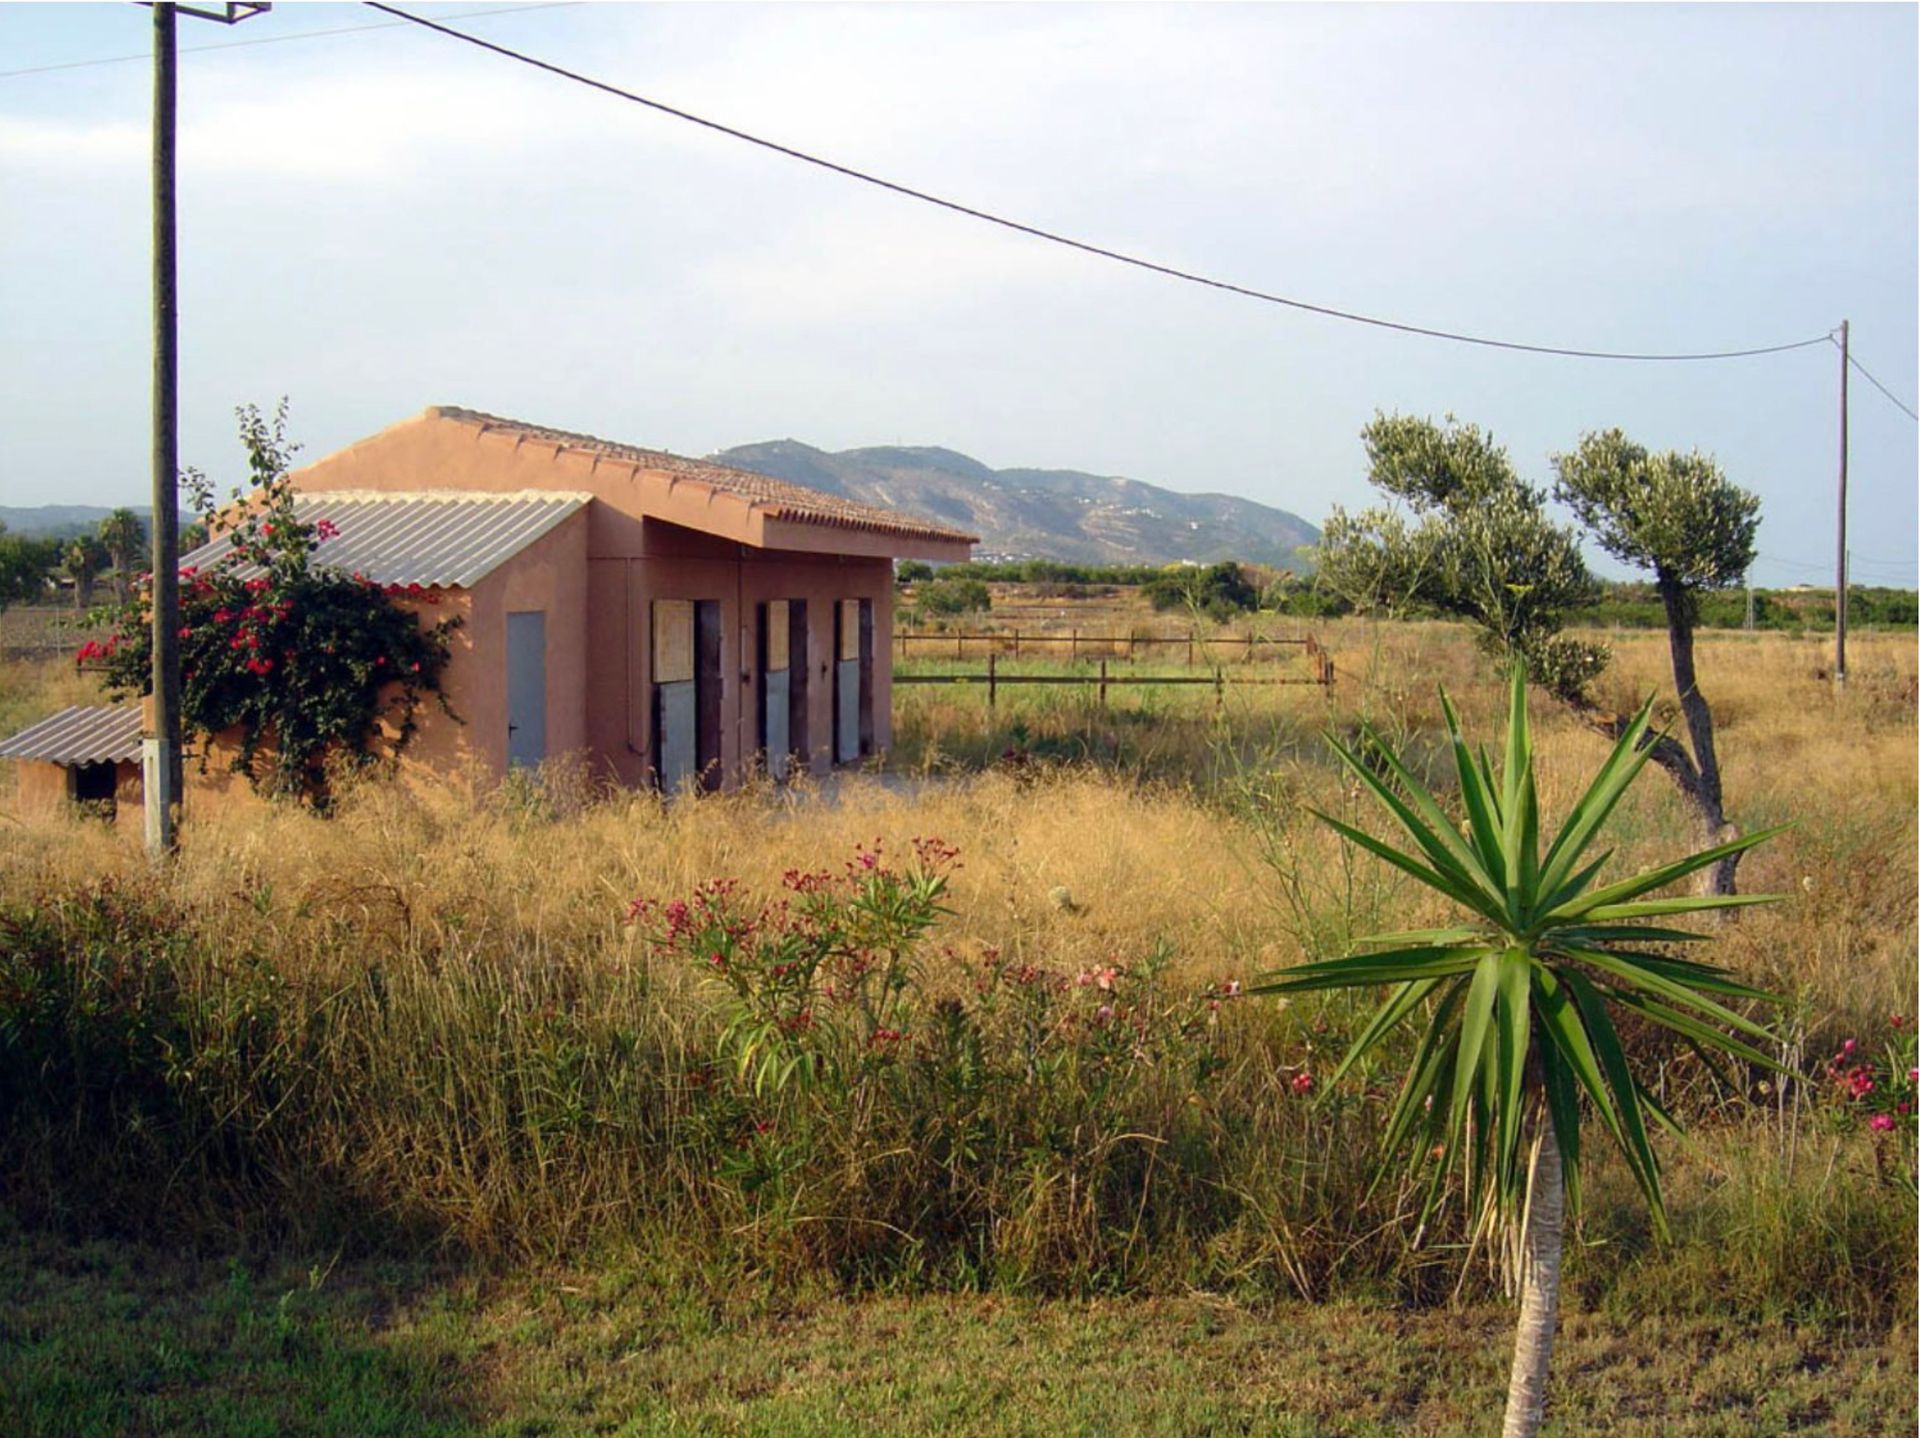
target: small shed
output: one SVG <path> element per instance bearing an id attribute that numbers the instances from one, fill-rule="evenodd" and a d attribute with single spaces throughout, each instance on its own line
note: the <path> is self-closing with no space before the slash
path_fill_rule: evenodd
<path id="1" fill-rule="evenodd" d="M 23 811 L 48 812 L 73 804 L 85 805 L 100 816 L 137 827 L 141 822 L 141 714 L 138 705 L 69 707 L 0 742 L 0 757 L 17 761 L 17 799 Z"/>
<path id="2" fill-rule="evenodd" d="M 401 768 L 503 775 L 562 756 L 581 757 L 597 778 L 627 786 L 722 788 L 758 771 L 776 778 L 862 762 L 889 746 L 894 559 L 965 560 L 976 538 L 949 526 L 727 466 L 457 408 L 437 406 L 291 474 L 298 516 L 330 522 L 312 560 L 390 587 L 427 622 L 458 615 L 443 688 L 457 718 L 424 705 Z M 86 766 L 109 761 L 69 744 L 60 760 L 15 752 L 63 715 L 0 744 L 0 754 L 71 771 L 22 777 L 22 790 L 73 797 L 106 782 Z M 243 787 L 217 757 L 185 774 L 188 807 Z M 137 795 L 138 709 L 111 711 Z M 224 535 L 182 558 L 202 569 L 234 561 Z"/>
<path id="3" fill-rule="evenodd" d="M 436 406 L 292 474 L 304 516 L 331 519 L 341 533 L 318 548 L 314 560 L 349 568 L 348 556 L 368 558 L 355 536 L 383 495 L 411 507 L 382 527 L 384 574 L 399 576 L 427 542 L 425 509 L 434 499 L 459 508 L 493 497 L 527 505 L 543 494 L 581 501 L 575 510 L 481 579 L 417 564 L 408 583 L 441 586 L 449 603 L 470 605 L 445 685 L 464 725 L 424 711 L 409 761 L 445 768 L 472 756 L 497 773 L 564 754 L 582 755 L 599 778 L 626 785 L 721 787 L 759 769 L 776 777 L 860 762 L 890 744 L 893 560 L 965 560 L 976 539 L 950 526 L 715 463 L 459 408 Z M 189 560 L 218 559 L 213 545 Z"/>

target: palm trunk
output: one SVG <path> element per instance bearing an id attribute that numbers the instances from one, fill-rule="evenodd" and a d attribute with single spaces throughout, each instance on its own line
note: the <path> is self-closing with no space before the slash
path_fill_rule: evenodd
<path id="1" fill-rule="evenodd" d="M 1564 1195 L 1562 1164 L 1551 1121 L 1543 1116 L 1540 1121 L 1539 1145 L 1530 1182 L 1521 1252 L 1520 1307 L 1502 1438 L 1533 1438 L 1542 1425 L 1550 1360 L 1557 1327 L 1557 1313 L 1563 1243 Z"/>

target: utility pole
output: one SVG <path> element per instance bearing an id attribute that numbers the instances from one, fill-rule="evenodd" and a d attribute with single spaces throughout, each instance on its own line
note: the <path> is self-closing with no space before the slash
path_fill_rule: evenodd
<path id="1" fill-rule="evenodd" d="M 1848 563 L 1846 517 L 1848 465 L 1848 400 L 1850 321 L 1843 320 L 1840 327 L 1840 397 L 1838 497 L 1838 528 L 1836 558 L 1835 620 L 1836 624 L 1834 679 L 1837 688 L 1844 688 L 1846 680 L 1846 642 Z"/>
<path id="2" fill-rule="evenodd" d="M 143 725 L 142 746 L 146 846 L 151 857 L 162 858 L 174 851 L 181 784 L 181 689 L 179 656 L 177 283 L 175 177 L 177 67 L 175 12 L 231 25 L 270 8 L 268 4 L 226 4 L 220 12 L 170 3 L 154 3 L 154 82 L 152 144 L 153 309 L 151 602 L 152 606 L 151 729 Z"/>

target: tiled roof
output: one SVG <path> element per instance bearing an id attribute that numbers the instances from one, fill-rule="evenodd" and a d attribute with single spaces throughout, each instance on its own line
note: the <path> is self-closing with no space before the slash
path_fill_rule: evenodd
<path id="1" fill-rule="evenodd" d="M 70 707 L 0 742 L 0 758 L 44 761 L 62 764 L 133 761 L 140 757 L 141 714 L 137 705 L 110 707 Z"/>
<path id="2" fill-rule="evenodd" d="M 478 425 L 484 430 L 504 431 L 531 442 L 598 455 L 664 473 L 749 500 L 770 518 L 965 543 L 977 543 L 978 536 L 892 510 L 865 504 L 767 476 L 665 452 L 613 442 L 585 434 L 557 430 L 454 406 L 433 406 L 427 413 L 447 419 Z"/>
<path id="3" fill-rule="evenodd" d="M 313 550 L 312 562 L 348 573 L 360 573 L 376 583 L 449 587 L 468 587 L 551 530 L 590 501 L 585 493 L 538 491 L 503 493 L 449 490 L 416 492 L 324 491 L 296 494 L 293 511 L 305 523 L 327 520 L 339 531 Z M 231 535 L 223 535 L 183 557 L 182 564 L 206 568 L 221 561 L 231 551 Z M 260 567 L 251 564 L 235 571 L 242 579 L 256 576 Z"/>

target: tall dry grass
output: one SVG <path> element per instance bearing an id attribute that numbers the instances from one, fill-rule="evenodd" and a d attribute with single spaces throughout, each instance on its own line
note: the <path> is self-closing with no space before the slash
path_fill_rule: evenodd
<path id="1" fill-rule="evenodd" d="M 648 795 L 602 795 L 562 768 L 543 789 L 356 786 L 327 820 L 290 808 L 191 819 L 179 861 L 156 872 L 129 840 L 81 819 L 0 821 L 0 895 L 11 953 L 65 977 L 31 1012 L 82 1035 L 69 1092 L 39 1096 L 4 1138 L 9 1202 L 81 1226 L 104 1196 L 159 1227 L 557 1252 L 613 1238 L 701 1246 L 715 1262 L 823 1264 L 862 1280 L 1079 1288 L 1243 1285 L 1316 1294 L 1371 1285 L 1429 1293 L 1452 1258 L 1408 1249 L 1397 1192 L 1369 1193 L 1369 1155 L 1392 1064 L 1325 1110 L 1295 1102 L 1293 1079 L 1331 1066 L 1355 1020 L 1350 1004 L 1230 1007 L 1210 1038 L 1207 1085 L 1148 1044 L 1120 1087 L 988 1085 L 968 1101 L 992 1142 L 971 1162 L 932 1151 L 918 1126 L 933 1089 L 857 1134 L 826 1108 L 780 1109 L 795 1147 L 774 1197 L 716 1175 L 734 1137 L 708 1131 L 690 1078 L 712 1063 L 725 1015 L 711 985 L 647 952 L 623 918 L 633 896 L 674 897 L 723 874 L 770 898 L 787 870 L 819 868 L 865 844 L 902 856 L 915 836 L 937 835 L 962 852 L 943 921 L 919 968 L 927 1006 L 966 996 L 986 952 L 1063 977 L 1112 965 L 1137 977 L 1163 946 L 1166 1003 L 1342 946 L 1358 933 L 1440 918 L 1381 866 L 1357 861 L 1306 810 L 1364 815 L 1317 735 L 1371 723 L 1422 766 L 1438 763 L 1436 685 L 1445 682 L 1475 733 L 1497 737 L 1501 688 L 1457 630 L 1344 622 L 1321 627 L 1342 674 L 1335 692 L 1254 690 L 1098 708 L 1036 688 L 992 715 L 974 694 L 902 689 L 897 720 L 906 773 L 667 805 Z M 1717 957 L 1789 995 L 1786 1035 L 1808 1069 L 1845 1036 L 1872 1045 L 1915 1008 L 1915 767 L 1911 640 L 1856 644 L 1853 687 L 1837 697 L 1816 676 L 1818 647 L 1771 635 L 1702 643 L 1702 681 L 1717 710 L 1730 813 L 1743 825 L 1798 821 L 1743 866 L 1742 886 L 1791 896 L 1723 931 Z M 1611 1247 L 1583 1269 L 1591 1291 L 1654 1304 L 1660 1265 L 1678 1265 L 1691 1295 L 1886 1317 L 1912 1273 L 1911 1190 L 1875 1180 L 1877 1153 L 1816 1086 L 1723 1092 L 1645 1034 L 1640 1051 L 1712 1140 L 1673 1155 L 1680 1256 L 1640 1250 L 1627 1187 L 1589 1220 Z M 1623 868 L 1668 858 L 1698 839 L 1665 778 L 1651 770 L 1621 808 L 1613 834 Z M 1605 753 L 1605 741 L 1542 700 L 1535 741 L 1546 809 L 1563 808 Z M 1662 644 L 1637 634 L 1619 642 L 1607 693 L 1623 709 L 1666 682 Z M 20 709 L 50 702 L 62 681 L 16 665 L 0 673 Z M 994 1030 L 985 1062 L 1014 1065 L 1017 1034 Z M 1824 1287 L 1807 1263 L 1808 1243 L 1830 1261 Z"/>

